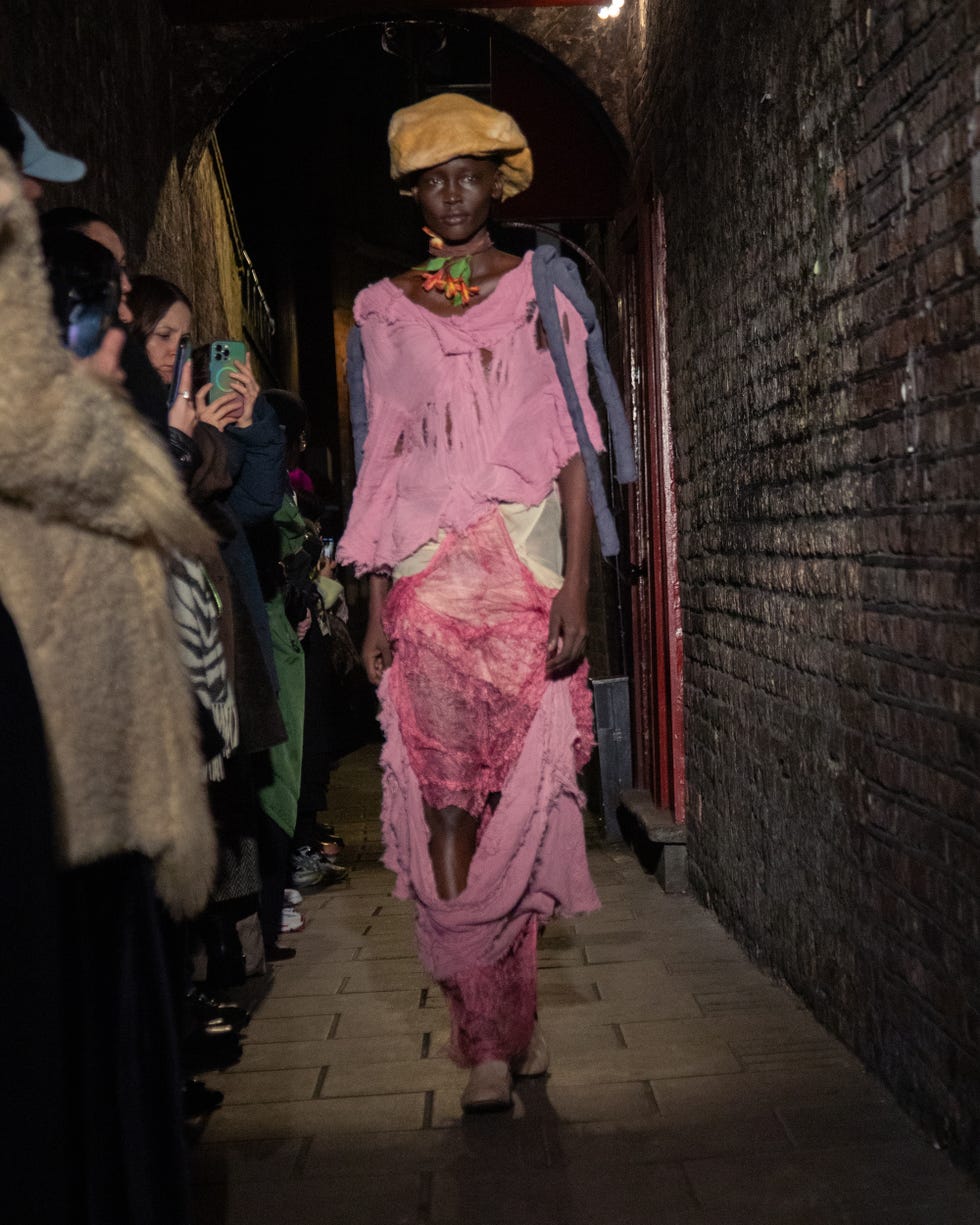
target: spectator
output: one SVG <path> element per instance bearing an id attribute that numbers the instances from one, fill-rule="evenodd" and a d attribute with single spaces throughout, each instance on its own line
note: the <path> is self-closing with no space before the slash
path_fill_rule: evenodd
<path id="1" fill-rule="evenodd" d="M 21 157 L 21 171 L 24 194 L 35 205 L 44 195 L 44 183 L 73 183 L 83 178 L 87 171 L 85 163 L 73 157 L 53 151 L 44 142 L 34 127 L 21 115 L 16 116 L 24 141 Z"/>
<path id="2" fill-rule="evenodd" d="M 64 1090 L 42 1112 L 64 1110 L 65 1143 L 43 1153 L 44 1174 L 31 1182 L 25 1211 L 5 1192 L 5 1207 L 11 1219 L 59 1221 L 59 1210 L 42 1208 L 65 1186 L 73 1220 L 81 1203 L 97 1221 L 138 1220 L 145 1225 L 183 1225 L 189 1218 L 174 1043 L 154 888 L 174 916 L 195 914 L 206 900 L 213 870 L 214 846 L 193 716 L 166 599 L 166 559 L 174 548 L 192 553 L 205 546 L 209 535 L 187 505 L 165 456 L 116 388 L 80 369 L 60 346 L 40 265 L 36 219 L 12 159 L 0 153 L 0 335 L 6 393 L 0 403 L 4 443 L 0 457 L 0 598 L 26 656 L 55 785 L 47 800 L 36 790 L 37 807 L 15 812 L 22 830 L 53 814 L 58 858 L 54 882 L 44 882 L 33 862 L 27 878 L 55 907 L 56 928 L 43 952 L 48 974 L 58 979 L 71 1010 L 44 1017 L 45 1049 L 18 1048 L 18 1066 L 34 1055 L 65 1070 Z M 42 951 L 24 949 L 33 921 L 13 945 L 20 960 Z M 4 761 L 5 795 L 24 764 Z M 12 697 L 4 684 L 0 703 Z"/>
<path id="3" fill-rule="evenodd" d="M 202 456 L 190 486 L 191 497 L 216 527 L 223 521 L 222 555 L 232 577 L 237 624 L 252 627 L 267 670 L 262 677 L 256 652 L 245 652 L 246 639 L 235 632 L 235 683 L 239 698 L 243 752 L 251 756 L 237 759 L 237 801 L 229 804 L 227 789 L 217 799 L 216 810 L 234 824 L 235 833 L 222 840 L 225 846 L 242 834 L 258 837 L 264 915 L 263 930 L 264 955 L 271 961 L 288 956 L 294 951 L 278 948 L 283 887 L 270 882 L 279 878 L 278 867 L 273 874 L 269 843 L 277 834 L 256 803 L 256 792 L 271 772 L 268 753 L 275 754 L 287 735 L 275 695 L 281 685 L 269 616 L 256 566 L 244 529 L 274 528 L 270 520 L 282 502 L 283 440 L 274 412 L 258 390 L 248 359 L 230 379 L 235 390 L 209 403 L 205 353 L 198 354 L 200 360 L 191 425 Z M 134 334 L 144 339 L 150 361 L 161 380 L 170 381 L 180 336 L 189 332 L 192 320 L 191 303 L 178 287 L 160 278 L 143 276 L 134 279 L 131 295 Z M 221 946 L 235 948 L 230 930 L 223 929 Z M 235 867 L 233 874 L 241 889 L 246 876 Z"/>
<path id="4" fill-rule="evenodd" d="M 54 314 L 60 328 L 62 342 L 91 371 L 119 384 L 125 377 L 118 360 L 126 339 L 126 333 L 116 326 L 120 286 L 120 274 L 115 260 L 104 247 L 80 234 L 72 232 L 61 232 L 44 239 L 43 247 L 53 298 Z"/>
<path id="5" fill-rule="evenodd" d="M 127 270 L 127 254 L 120 235 L 110 223 L 96 213 L 81 207 L 70 206 L 49 210 L 41 216 L 42 232 L 47 242 L 58 232 L 78 232 L 108 250 L 119 265 L 121 294 L 118 311 L 120 322 L 127 326 L 132 324 L 132 315 L 127 301 L 131 286 Z M 160 434 L 167 434 L 169 407 L 166 388 L 150 365 L 141 339 L 128 333 L 119 359 L 124 375 L 124 385 L 137 410 Z"/>
<path id="6" fill-rule="evenodd" d="M 126 248 L 117 230 L 100 215 L 88 209 L 75 206 L 65 206 L 46 211 L 41 217 L 42 235 L 46 237 L 51 233 L 62 230 L 75 231 L 98 243 L 111 253 L 119 268 L 121 291 L 119 309 L 119 319 L 125 324 L 132 323 L 132 316 L 128 306 L 128 296 L 132 286 L 129 278 Z"/>

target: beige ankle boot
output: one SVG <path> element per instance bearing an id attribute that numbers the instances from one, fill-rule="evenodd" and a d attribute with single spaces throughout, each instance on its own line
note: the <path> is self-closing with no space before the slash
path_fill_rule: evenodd
<path id="1" fill-rule="evenodd" d="M 478 1113 L 507 1110 L 512 1106 L 510 1069 L 505 1061 L 493 1060 L 478 1065 L 471 1069 L 469 1080 L 461 1098 L 462 1109 L 468 1113 Z"/>

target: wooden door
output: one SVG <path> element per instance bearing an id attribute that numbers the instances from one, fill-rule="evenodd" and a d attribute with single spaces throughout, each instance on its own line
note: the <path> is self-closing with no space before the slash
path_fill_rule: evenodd
<path id="1" fill-rule="evenodd" d="M 684 820 L 683 655 L 677 559 L 677 532 L 667 350 L 666 247 L 661 200 L 651 194 L 624 239 L 624 312 L 625 386 L 638 460 L 638 478 L 630 497 L 630 561 L 632 621 L 633 737 L 635 785 L 649 789 L 657 806 L 672 812 L 676 821 Z"/>

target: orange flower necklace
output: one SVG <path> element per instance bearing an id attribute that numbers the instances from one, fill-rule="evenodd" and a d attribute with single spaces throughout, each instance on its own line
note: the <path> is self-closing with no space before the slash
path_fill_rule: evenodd
<path id="1" fill-rule="evenodd" d="M 466 306 L 474 296 L 479 295 L 479 287 L 470 285 L 472 273 L 470 257 L 489 249 L 494 245 L 488 233 L 469 244 L 452 247 L 427 227 L 423 227 L 423 231 L 430 239 L 429 250 L 430 260 L 412 269 L 422 275 L 422 288 L 424 292 L 439 291 L 455 306 Z"/>

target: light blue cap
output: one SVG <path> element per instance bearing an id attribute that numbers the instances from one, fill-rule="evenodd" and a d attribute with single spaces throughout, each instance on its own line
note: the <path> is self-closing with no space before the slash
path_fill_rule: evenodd
<path id="1" fill-rule="evenodd" d="M 44 181 L 69 183 L 77 181 L 84 177 L 87 171 L 86 165 L 83 161 L 49 149 L 32 125 L 18 113 L 17 118 L 25 140 L 25 144 L 22 161 L 22 170 L 25 175 Z"/>

